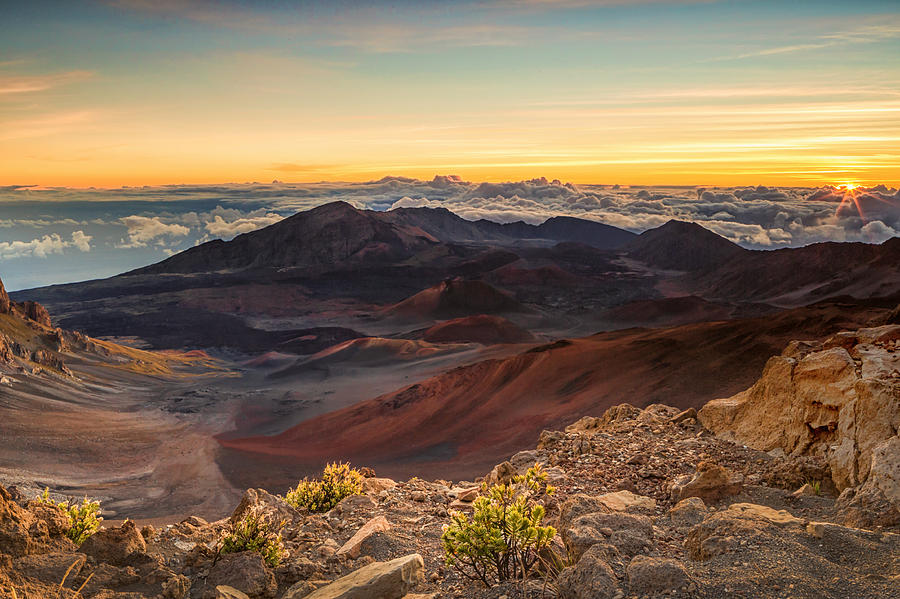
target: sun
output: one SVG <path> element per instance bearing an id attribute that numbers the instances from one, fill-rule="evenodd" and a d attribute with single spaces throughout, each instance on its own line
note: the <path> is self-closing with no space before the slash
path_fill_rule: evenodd
<path id="1" fill-rule="evenodd" d="M 842 188 L 848 191 L 852 191 L 860 187 L 860 184 L 852 182 L 846 182 L 838 185 L 838 187 Z"/>

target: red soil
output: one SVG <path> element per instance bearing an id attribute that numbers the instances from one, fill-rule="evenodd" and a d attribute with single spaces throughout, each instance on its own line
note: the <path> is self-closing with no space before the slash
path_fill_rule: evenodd
<path id="1" fill-rule="evenodd" d="M 546 345 L 506 359 L 490 360 L 460 367 L 402 389 L 302 423 L 276 436 L 221 440 L 222 446 L 248 453 L 234 454 L 235 462 L 284 462 L 285 458 L 299 471 L 305 465 L 317 467 L 327 459 L 348 459 L 358 464 L 375 466 L 382 473 L 393 476 L 417 475 L 462 478 L 472 476 L 516 451 L 534 445 L 541 430 L 561 427 L 584 415 L 600 415 L 607 407 L 625 402 L 641 406 L 662 402 L 685 408 L 698 407 L 711 399 L 729 396 L 753 384 L 768 358 L 782 350 L 792 338 L 821 339 L 839 330 L 858 327 L 887 310 L 832 303 L 791 310 L 762 318 L 694 324 L 668 329 L 630 329 Z"/>
<path id="2" fill-rule="evenodd" d="M 450 320 L 438 324 L 428 329 L 424 334 L 423 339 L 428 342 L 435 343 L 460 342 L 473 342 L 488 345 L 510 343 L 527 343 L 536 340 L 530 332 L 499 316 L 479 315 Z"/>

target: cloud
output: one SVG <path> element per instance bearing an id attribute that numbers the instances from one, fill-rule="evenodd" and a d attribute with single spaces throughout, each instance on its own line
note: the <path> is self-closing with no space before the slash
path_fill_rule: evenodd
<path id="1" fill-rule="evenodd" d="M 90 243 L 93 237 L 85 234 L 83 231 L 79 230 L 72 233 L 72 245 L 82 252 L 88 252 L 92 249 Z"/>
<path id="2" fill-rule="evenodd" d="M 263 216 L 258 216 L 246 218 L 238 218 L 231 221 L 227 221 L 219 214 L 214 215 L 213 220 L 205 224 L 205 230 L 214 237 L 221 238 L 230 238 L 236 235 L 253 231 L 278 222 L 284 218 L 279 214 L 269 213 Z"/>
<path id="3" fill-rule="evenodd" d="M 866 238 L 875 243 L 879 243 L 896 236 L 900 235 L 898 231 L 879 220 L 875 220 L 864 225 L 860 230 Z"/>
<path id="4" fill-rule="evenodd" d="M 336 182 L 150 186 L 112 189 L 39 189 L 9 188 L 0 190 L 0 201 L 6 206 L 17 206 L 17 200 L 28 199 L 30 208 L 8 216 L 12 234 L 35 236 L 58 234 L 64 242 L 76 227 L 92 238 L 87 244 L 97 247 L 144 248 L 140 265 L 165 256 L 164 251 L 182 249 L 213 238 L 228 238 L 270 225 L 294 213 L 340 199 L 360 208 L 376 210 L 421 206 L 446 208 L 469 220 L 540 223 L 553 216 L 572 216 L 601 222 L 639 233 L 674 219 L 697 222 L 735 242 L 750 248 L 792 247 L 823 241 L 880 242 L 900 231 L 900 191 L 883 186 L 850 190 L 834 186 L 781 188 L 763 186 L 711 187 L 576 185 L 544 178 L 505 182 L 469 182 L 457 176 L 444 174 L 427 180 L 392 175 L 361 183 Z M 123 239 L 122 226 L 128 229 Z"/>
<path id="5" fill-rule="evenodd" d="M 184 225 L 176 224 L 166 224 L 158 217 L 150 217 L 133 215 L 120 219 L 120 223 L 128 228 L 128 241 L 121 243 L 119 247 L 126 248 L 146 247 L 151 242 L 155 241 L 162 246 L 162 238 L 176 239 L 185 237 L 190 233 L 190 229 Z"/>
<path id="6" fill-rule="evenodd" d="M 90 242 L 92 237 L 79 230 L 72 233 L 71 241 L 67 241 L 56 233 L 50 234 L 28 241 L 0 242 L 0 259 L 28 258 L 46 258 L 53 254 L 62 254 L 66 248 L 74 247 L 83 252 L 89 252 L 91 248 Z"/>
<path id="7" fill-rule="evenodd" d="M 850 30 L 834 32 L 817 37 L 815 41 L 808 43 L 794 44 L 762 49 L 733 56 L 727 56 L 710 59 L 710 61 L 729 60 L 781 55 L 782 54 L 813 50 L 850 44 L 871 43 L 900 36 L 900 22 L 891 19 L 889 22 L 878 25 L 865 26 Z"/>
<path id="8" fill-rule="evenodd" d="M 94 73 L 84 70 L 73 70 L 66 72 L 33 76 L 0 75 L 0 97 L 10 95 L 38 92 L 93 77 Z"/>

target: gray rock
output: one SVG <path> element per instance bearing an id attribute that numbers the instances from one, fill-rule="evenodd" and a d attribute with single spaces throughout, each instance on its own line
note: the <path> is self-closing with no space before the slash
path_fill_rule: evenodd
<path id="1" fill-rule="evenodd" d="M 586 551 L 574 567 L 567 567 L 560 574 L 558 581 L 558 599 L 611 599 L 617 595 L 618 589 L 616 577 L 606 560 L 608 555 L 606 549 L 599 545 L 595 545 Z"/>
<path id="2" fill-rule="evenodd" d="M 647 594 L 662 593 L 673 590 L 677 590 L 689 583 L 688 575 L 683 565 L 675 560 L 638 555 L 632 560 L 627 569 L 627 574 L 630 591 L 636 594 Z"/>

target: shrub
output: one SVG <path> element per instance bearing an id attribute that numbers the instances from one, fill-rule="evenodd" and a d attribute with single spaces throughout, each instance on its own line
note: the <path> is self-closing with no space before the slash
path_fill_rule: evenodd
<path id="1" fill-rule="evenodd" d="M 468 578 L 482 581 L 487 587 L 496 582 L 526 578 L 537 562 L 541 551 L 549 546 L 557 531 L 551 526 L 541 526 L 545 513 L 544 506 L 537 500 L 543 495 L 551 495 L 555 490 L 546 484 L 547 474 L 538 463 L 523 475 L 517 475 L 508 483 L 494 485 L 488 489 L 486 484 L 482 486 L 482 493 L 473 504 L 474 512 L 471 518 L 461 512 L 451 512 L 451 523 L 443 528 L 442 543 L 448 565 L 454 567 Z"/>
<path id="2" fill-rule="evenodd" d="M 304 479 L 298 483 L 297 487 L 288 491 L 284 498 L 287 503 L 297 508 L 304 508 L 312 512 L 327 512 L 343 499 L 351 495 L 360 494 L 362 490 L 362 474 L 345 463 L 333 463 L 326 466 L 320 481 Z"/>
<path id="3" fill-rule="evenodd" d="M 68 500 L 61 502 L 55 502 L 49 496 L 49 489 L 45 489 L 38 501 L 45 504 L 54 505 L 62 509 L 66 514 L 69 525 L 66 536 L 79 545 L 98 530 L 103 519 L 100 515 L 101 511 L 100 502 L 88 500 L 86 496 L 80 504 L 72 503 Z"/>
<path id="4" fill-rule="evenodd" d="M 280 564 L 285 555 L 285 550 L 280 532 L 284 522 L 275 527 L 263 518 L 256 515 L 250 514 L 233 524 L 230 532 L 223 540 L 220 553 L 225 554 L 253 551 L 261 555 L 267 565 L 274 568 Z"/>

